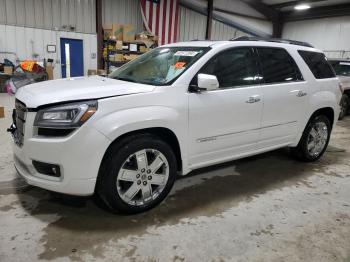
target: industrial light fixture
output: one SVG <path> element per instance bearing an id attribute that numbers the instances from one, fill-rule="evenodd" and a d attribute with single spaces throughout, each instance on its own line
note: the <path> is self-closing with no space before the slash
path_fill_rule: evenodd
<path id="1" fill-rule="evenodd" d="M 312 7 L 310 5 L 306 4 L 300 4 L 293 7 L 295 8 L 293 9 L 298 10 L 304 10 L 309 9 Z"/>

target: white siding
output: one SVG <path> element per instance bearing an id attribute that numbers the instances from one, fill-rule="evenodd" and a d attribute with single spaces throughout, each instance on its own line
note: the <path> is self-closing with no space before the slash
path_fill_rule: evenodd
<path id="1" fill-rule="evenodd" d="M 350 15 L 345 17 L 339 17 L 319 19 L 299 21 L 293 22 L 289 22 L 285 24 L 283 32 L 283 37 L 296 40 L 309 42 L 317 48 L 326 51 L 333 51 L 331 52 L 326 52 L 328 56 L 333 57 L 341 57 L 345 53 L 348 57 L 350 52 L 343 52 L 350 50 Z"/>
<path id="2" fill-rule="evenodd" d="M 96 33 L 96 27 L 95 10 L 96 0 L 0 0 L 0 23 L 10 25 L 23 26 L 36 28 L 61 30 L 70 31 L 69 27 L 74 27 L 76 32 L 91 33 Z"/>
<path id="3" fill-rule="evenodd" d="M 207 21 L 205 16 L 180 5 L 180 11 L 179 34 L 178 41 L 186 41 L 196 39 L 203 40 L 205 39 L 206 25 Z M 212 32 L 211 36 L 212 40 L 228 40 L 230 39 L 248 34 L 242 32 L 235 28 L 225 24 L 216 20 L 213 20 L 212 28 Z"/>
<path id="4" fill-rule="evenodd" d="M 17 63 L 26 59 L 32 59 L 34 53 L 39 56 L 34 58 L 38 61 L 50 58 L 54 59 L 55 65 L 54 74 L 55 78 L 61 78 L 60 53 L 60 38 L 66 38 L 79 39 L 83 40 L 84 60 L 84 74 L 87 74 L 88 69 L 97 69 L 97 59 L 90 56 L 97 53 L 97 40 L 95 34 L 88 34 L 40 29 L 24 27 L 4 25 L 0 25 L 0 51 L 12 52 L 16 55 L 9 54 L 5 55 L 0 53 L 0 62 L 5 58 L 7 58 L 13 62 Z M 47 44 L 56 45 L 56 53 L 47 53 Z"/>
<path id="5" fill-rule="evenodd" d="M 213 20 L 212 29 L 212 33 L 211 38 L 214 40 L 227 40 L 238 37 L 247 35 L 249 35 L 236 29 L 221 22 Z"/>
<path id="6" fill-rule="evenodd" d="M 140 0 L 103 0 L 103 23 L 106 24 L 116 23 L 127 24 L 131 24 L 135 26 L 137 32 L 143 31 L 143 25 L 140 6 Z"/>
<path id="7" fill-rule="evenodd" d="M 179 20 L 180 18 L 179 27 L 178 41 L 186 41 L 196 39 L 201 39 L 201 40 L 205 39 L 206 23 L 206 16 L 202 15 L 187 8 L 180 5 Z"/>

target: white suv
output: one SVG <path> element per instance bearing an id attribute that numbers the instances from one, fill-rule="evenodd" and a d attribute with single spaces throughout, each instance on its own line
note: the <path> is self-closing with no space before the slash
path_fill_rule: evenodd
<path id="1" fill-rule="evenodd" d="M 15 136 L 14 157 L 16 168 L 29 184 L 57 192 L 75 195 L 91 195 L 96 192 L 112 210 L 127 213 L 135 213 L 147 210 L 159 204 L 169 193 L 178 174 L 185 175 L 195 169 L 284 147 L 290 147 L 296 156 L 305 161 L 314 161 L 321 157 L 327 147 L 332 129 L 339 114 L 339 103 L 341 96 L 338 79 L 322 52 L 302 43 L 296 42 L 258 40 L 247 38 L 242 41 L 196 41 L 172 44 L 160 47 L 121 67 L 106 78 L 102 77 L 73 78 L 38 83 L 21 88 L 16 95 L 16 107 L 13 118 L 15 122 L 9 130 Z"/>

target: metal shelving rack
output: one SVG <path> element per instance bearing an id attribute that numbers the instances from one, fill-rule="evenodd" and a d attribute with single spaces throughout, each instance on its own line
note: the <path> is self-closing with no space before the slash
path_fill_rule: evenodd
<path id="1" fill-rule="evenodd" d="M 117 40 L 104 40 L 103 43 L 103 48 L 105 48 L 106 46 L 107 52 L 107 53 L 106 57 L 103 57 L 104 63 L 105 68 L 108 75 L 110 72 L 110 66 L 112 65 L 117 67 L 121 66 L 130 61 L 110 61 L 110 57 L 109 59 L 110 54 L 130 54 L 141 55 L 145 53 L 138 51 L 121 50 L 115 49 L 109 49 L 110 44 L 111 45 L 115 46 Z M 142 45 L 145 46 L 145 44 L 143 41 L 139 41 L 135 40 L 136 41 L 123 41 L 123 45 L 137 44 L 137 50 L 141 50 L 138 48 Z"/>

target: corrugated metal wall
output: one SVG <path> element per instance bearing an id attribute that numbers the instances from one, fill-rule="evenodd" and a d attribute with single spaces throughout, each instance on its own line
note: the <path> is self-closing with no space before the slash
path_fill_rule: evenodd
<path id="1" fill-rule="evenodd" d="M 327 54 L 331 57 L 337 57 L 341 58 L 342 56 L 346 57 L 349 55 L 350 47 L 350 16 L 343 16 L 345 17 L 340 17 L 317 19 L 301 21 L 291 22 L 287 22 L 284 27 L 283 33 L 283 37 L 296 40 L 309 42 L 317 48 L 323 50 L 328 51 Z"/>
<path id="2" fill-rule="evenodd" d="M 221 22 L 214 20 L 212 26 L 212 34 L 211 38 L 214 40 L 229 40 L 229 39 L 247 35 L 247 34 L 236 29 Z"/>
<path id="3" fill-rule="evenodd" d="M 5 25 L 0 25 L 0 51 L 12 52 L 15 54 L 0 54 L 0 62 L 5 58 L 10 60 L 14 63 L 27 59 L 32 59 L 34 54 L 39 56 L 35 56 L 36 60 L 41 61 L 45 58 L 50 58 L 54 59 L 55 68 L 54 73 L 55 78 L 61 78 L 60 53 L 60 38 L 66 38 L 79 39 L 83 40 L 84 62 L 84 73 L 86 74 L 88 69 L 97 69 L 97 63 L 96 55 L 97 49 L 97 40 L 96 35 L 92 34 L 77 33 L 71 32 L 57 31 L 24 27 Z M 47 53 L 47 44 L 56 45 L 56 53 Z"/>
<path id="4" fill-rule="evenodd" d="M 178 41 L 186 41 L 196 39 L 205 39 L 206 21 L 206 16 L 202 15 L 187 8 L 182 6 L 180 6 L 180 19 L 179 30 Z"/>
<path id="5" fill-rule="evenodd" d="M 200 39 L 205 40 L 206 22 L 206 16 L 203 15 L 182 6 L 180 6 L 180 15 L 179 34 L 178 41 L 186 41 L 196 39 Z M 227 40 L 236 37 L 242 36 L 246 34 L 238 30 L 219 21 L 213 20 L 212 29 L 212 40 Z"/>
<path id="6" fill-rule="evenodd" d="M 73 31 L 87 33 L 96 33 L 95 10 L 95 0 L 0 0 L 0 24 L 14 25 L 46 29 L 52 29 L 68 31 Z M 71 25 L 76 30 L 70 30 Z"/>
<path id="7" fill-rule="evenodd" d="M 68 28 L 73 26 L 76 32 L 89 33 L 95 33 L 96 30 L 95 9 L 96 0 L 0 0 L 0 24 L 14 25 L 21 26 L 45 29 L 51 29 L 65 31 L 72 31 Z M 137 31 L 142 31 L 143 27 L 140 9 L 139 0 L 103 0 L 103 23 L 118 23 L 131 24 L 135 25 Z M 184 41 L 194 39 L 205 39 L 206 16 L 190 10 L 180 5 L 180 17 L 179 34 L 178 41 Z M 237 32 L 237 30 L 218 21 L 214 21 L 212 34 L 214 39 L 228 39 Z"/>
<path id="8" fill-rule="evenodd" d="M 133 24 L 138 32 L 143 31 L 143 25 L 141 13 L 140 8 L 140 0 L 103 0 L 103 23 L 107 24 L 114 23 L 129 24 Z"/>

